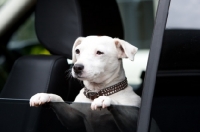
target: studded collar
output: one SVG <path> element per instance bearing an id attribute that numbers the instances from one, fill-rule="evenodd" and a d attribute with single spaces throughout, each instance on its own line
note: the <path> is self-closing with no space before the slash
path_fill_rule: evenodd
<path id="1" fill-rule="evenodd" d="M 127 79 L 126 77 L 124 81 L 123 79 L 123 81 L 116 84 L 112 86 L 110 86 L 100 90 L 101 91 L 95 92 L 94 91 L 87 89 L 85 86 L 84 91 L 84 95 L 88 98 L 92 100 L 94 100 L 94 99 L 99 97 L 100 96 L 108 96 L 118 92 L 124 89 L 128 86 Z"/>

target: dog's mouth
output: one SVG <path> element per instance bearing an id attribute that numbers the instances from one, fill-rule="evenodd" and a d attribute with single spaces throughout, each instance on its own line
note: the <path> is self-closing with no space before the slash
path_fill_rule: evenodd
<path id="1" fill-rule="evenodd" d="M 83 80 L 84 78 L 82 74 L 83 73 L 75 73 L 74 71 L 74 74 L 72 74 L 74 78 L 76 78 L 80 80 Z"/>
<path id="2" fill-rule="evenodd" d="M 80 74 L 75 73 L 73 77 L 77 79 L 83 81 L 87 81 L 85 80 L 92 82 L 90 81 L 94 81 L 95 78 L 90 79 L 92 78 L 89 76 L 84 75 L 86 74 L 82 74 L 78 73 Z"/>
<path id="3" fill-rule="evenodd" d="M 80 79 L 83 78 L 81 75 L 83 74 L 76 74 L 76 78 L 79 78 L 77 79 L 81 78 Z"/>
<path id="4" fill-rule="evenodd" d="M 92 82 L 96 80 L 98 77 L 100 73 L 98 72 L 99 73 L 95 73 L 83 71 L 75 72 L 72 68 L 72 75 L 73 77 L 82 81 L 87 80 L 88 81 L 92 81 Z"/>

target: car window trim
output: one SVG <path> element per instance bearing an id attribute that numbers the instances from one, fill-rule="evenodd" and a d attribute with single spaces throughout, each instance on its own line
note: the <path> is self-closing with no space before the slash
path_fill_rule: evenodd
<path id="1" fill-rule="evenodd" d="M 167 17 L 168 17 L 168 13 L 170 2 L 172 0 L 160 0 L 158 6 L 155 22 L 151 45 L 149 55 L 146 73 L 144 81 L 144 85 L 142 95 L 142 100 L 141 104 L 140 113 L 138 120 L 138 123 L 137 132 L 145 132 L 149 131 L 149 127 L 150 121 L 151 120 L 150 116 L 152 101 L 156 79 L 157 70 L 159 61 L 162 44 L 163 36 L 166 25 Z"/>

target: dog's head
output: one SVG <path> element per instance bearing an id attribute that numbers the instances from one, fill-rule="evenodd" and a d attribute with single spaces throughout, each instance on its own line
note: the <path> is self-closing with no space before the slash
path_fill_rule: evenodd
<path id="1" fill-rule="evenodd" d="M 109 78 L 109 75 L 113 75 L 114 73 L 118 72 L 119 68 L 121 65 L 121 59 L 124 58 L 129 58 L 130 60 L 134 60 L 135 53 L 137 52 L 137 48 L 125 41 L 116 38 L 112 38 L 107 36 L 90 36 L 86 37 L 78 37 L 73 46 L 72 53 L 73 58 L 72 59 L 74 65 L 72 69 L 72 76 L 80 80 L 86 80 L 92 82 L 96 82 L 96 83 L 104 81 Z"/>

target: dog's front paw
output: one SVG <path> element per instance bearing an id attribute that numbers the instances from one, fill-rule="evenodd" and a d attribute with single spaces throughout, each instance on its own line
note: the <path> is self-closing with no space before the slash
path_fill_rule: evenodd
<path id="1" fill-rule="evenodd" d="M 110 106 L 111 105 L 111 101 L 110 97 L 105 96 L 101 96 L 95 99 L 94 100 L 91 105 L 91 109 L 94 110 L 96 110 L 98 108 L 105 108 Z"/>
<path id="2" fill-rule="evenodd" d="M 49 94 L 43 93 L 39 93 L 34 95 L 30 98 L 30 106 L 36 106 L 36 107 L 44 104 L 51 101 L 51 98 Z"/>

